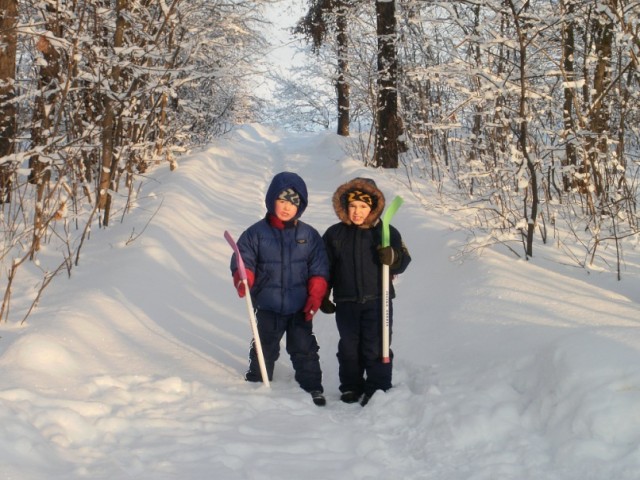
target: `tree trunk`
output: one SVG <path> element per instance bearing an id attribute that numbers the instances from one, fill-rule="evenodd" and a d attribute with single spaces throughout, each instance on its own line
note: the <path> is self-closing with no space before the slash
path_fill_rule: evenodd
<path id="1" fill-rule="evenodd" d="M 376 144 L 374 156 L 374 163 L 377 167 L 390 168 L 397 168 L 399 153 L 407 149 L 402 141 L 403 131 L 402 122 L 398 114 L 397 69 L 397 60 L 395 4 L 395 0 L 389 1 L 376 1 L 376 12 L 378 45 L 377 118 Z"/>
<path id="2" fill-rule="evenodd" d="M 484 148 L 482 138 L 482 129 L 484 128 L 483 121 L 483 112 L 484 108 L 480 105 L 476 105 L 472 123 L 472 130 L 471 145 L 469 155 L 470 163 L 481 158 Z M 481 49 L 480 45 L 475 41 L 470 47 L 470 56 L 473 60 L 474 64 L 478 71 L 482 71 L 483 63 Z M 480 5 L 476 5 L 472 10 L 474 16 L 473 25 L 473 30 L 474 34 L 478 34 L 478 38 L 481 38 L 478 30 L 481 20 L 481 10 Z M 480 94 L 481 85 L 477 75 L 471 80 L 478 94 Z"/>
<path id="3" fill-rule="evenodd" d="M 34 147 L 43 147 L 43 152 L 48 153 L 47 144 L 53 123 L 52 118 L 59 94 L 61 54 L 43 34 L 38 40 L 36 47 L 42 54 L 45 60 L 44 65 L 40 66 L 38 79 L 39 93 L 35 101 L 33 117 L 33 126 L 31 130 L 31 142 Z M 36 201 L 35 205 L 33 239 L 31 253 L 31 260 L 40 248 L 40 242 L 45 226 L 44 213 L 46 209 L 46 191 L 51 175 L 51 168 L 49 164 L 41 161 L 40 155 L 36 154 L 29 158 L 30 171 L 28 180 L 30 184 L 35 185 L 36 193 Z M 46 13 L 46 23 L 47 29 L 54 37 L 63 38 L 62 25 L 59 21 L 56 8 L 47 4 Z"/>
<path id="4" fill-rule="evenodd" d="M 518 63 L 519 77 L 518 134 L 518 146 L 523 158 L 529 177 L 528 191 L 524 198 L 524 216 L 527 220 L 526 241 L 525 251 L 528 258 L 533 256 L 533 242 L 539 206 L 540 202 L 539 197 L 536 164 L 529 151 L 528 110 L 528 89 L 526 73 L 528 66 L 527 47 L 529 43 L 526 31 L 521 24 L 521 16 L 523 12 L 519 11 L 512 0 L 507 0 L 512 13 L 517 38 L 519 59 Z M 528 202 L 530 202 L 530 214 L 528 210 Z M 529 191 L 531 198 L 527 199 Z"/>
<path id="5" fill-rule="evenodd" d="M 17 35 L 16 29 L 18 12 L 17 0 L 0 0 L 0 45 L 4 45 L 0 50 L 0 160 L 14 152 L 14 142 L 16 126 L 16 110 L 13 101 L 15 94 L 14 88 L 16 67 Z M 0 204 L 11 202 L 11 188 L 14 171 L 13 162 L 5 161 L 0 164 Z"/>
<path id="6" fill-rule="evenodd" d="M 573 115 L 576 88 L 575 63 L 574 64 L 575 46 L 574 30 L 576 27 L 574 19 L 575 6 L 572 0 L 568 0 L 568 2 L 563 2 L 562 7 L 565 15 L 570 20 L 563 22 L 561 31 L 562 37 L 562 48 L 564 79 L 567 85 L 564 89 L 563 120 L 564 127 L 565 153 L 565 160 L 561 163 L 565 166 L 570 165 L 576 167 L 578 164 L 574 139 L 576 130 Z M 562 175 L 564 191 L 568 191 L 574 186 L 574 181 L 571 174 L 563 173 Z"/>
<path id="7" fill-rule="evenodd" d="M 105 227 L 109 225 L 110 210 L 112 197 L 110 191 L 115 189 L 114 181 L 118 162 L 115 150 L 117 114 L 114 110 L 114 105 L 110 97 L 110 92 L 104 92 L 103 97 L 103 106 L 105 114 L 103 118 L 101 139 L 102 149 L 99 185 L 98 208 L 104 212 L 102 222 Z M 128 25 L 125 18 L 125 13 L 129 8 L 128 0 L 116 0 L 116 27 L 114 35 L 113 46 L 116 50 L 124 46 L 124 35 Z M 120 81 L 121 67 L 117 64 L 112 66 L 110 78 L 110 88 L 117 92 Z"/>
<path id="8" fill-rule="evenodd" d="M 610 89 L 613 34 L 614 27 L 608 15 L 595 16 L 592 26 L 593 30 L 596 56 L 596 65 L 594 74 L 592 103 L 588 117 L 590 136 L 588 143 L 588 157 L 589 165 L 585 166 L 590 175 L 590 179 L 595 188 L 595 192 L 600 196 L 605 192 L 606 186 L 600 167 L 606 163 L 608 155 L 608 144 L 610 115 L 605 97 Z"/>
<path id="9" fill-rule="evenodd" d="M 338 78 L 336 83 L 338 114 L 338 119 L 337 134 L 343 136 L 349 136 L 350 122 L 350 86 L 346 78 L 349 66 L 348 57 L 347 14 L 347 7 L 340 1 L 337 12 L 336 27 L 337 31 L 338 67 Z"/>

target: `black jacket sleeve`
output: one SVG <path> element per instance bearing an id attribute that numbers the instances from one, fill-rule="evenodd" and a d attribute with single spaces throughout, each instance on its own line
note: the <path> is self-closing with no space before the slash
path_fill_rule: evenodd
<path id="1" fill-rule="evenodd" d="M 398 230 L 394 227 L 390 225 L 390 242 L 392 247 L 398 258 L 394 262 L 390 267 L 390 273 L 393 275 L 401 274 L 405 271 L 411 261 L 411 257 L 407 248 Z"/>

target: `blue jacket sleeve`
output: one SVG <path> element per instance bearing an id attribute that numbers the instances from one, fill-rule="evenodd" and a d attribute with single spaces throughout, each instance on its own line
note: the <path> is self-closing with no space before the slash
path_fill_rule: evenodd
<path id="1" fill-rule="evenodd" d="M 238 250 L 239 250 L 246 269 L 250 270 L 255 273 L 255 267 L 257 258 L 258 246 L 258 237 L 255 233 L 253 228 L 250 227 L 241 234 L 237 242 Z M 237 261 L 235 253 L 231 257 L 230 267 L 232 274 L 237 268 Z"/>

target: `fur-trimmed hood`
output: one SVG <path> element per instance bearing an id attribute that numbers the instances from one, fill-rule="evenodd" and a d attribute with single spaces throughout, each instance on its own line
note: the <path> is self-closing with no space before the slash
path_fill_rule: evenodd
<path id="1" fill-rule="evenodd" d="M 380 217 L 385 207 L 385 198 L 381 190 L 379 190 L 374 180 L 362 177 L 357 177 L 338 187 L 334 194 L 332 199 L 334 210 L 340 221 L 348 225 L 352 224 L 349 218 L 348 209 L 347 194 L 354 190 L 359 190 L 368 193 L 373 200 L 373 205 L 369 215 L 361 227 L 368 228 L 375 225 Z"/>

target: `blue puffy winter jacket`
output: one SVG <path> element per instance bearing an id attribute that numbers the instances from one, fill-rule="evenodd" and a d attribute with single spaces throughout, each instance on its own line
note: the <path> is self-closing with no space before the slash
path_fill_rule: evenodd
<path id="1" fill-rule="evenodd" d="M 250 291 L 254 307 L 285 315 L 302 311 L 308 296 L 307 287 L 308 280 L 313 276 L 320 276 L 328 280 L 329 269 L 327 256 L 322 238 L 314 228 L 298 219 L 307 207 L 308 197 L 305 183 L 297 174 L 289 172 L 281 172 L 274 177 L 266 194 L 265 201 L 268 213 L 265 218 L 252 225 L 242 233 L 237 243 L 246 268 L 255 273 L 255 282 Z M 284 228 L 278 228 L 270 223 L 269 216 L 274 214 L 275 202 L 280 192 L 291 187 L 299 194 L 301 202 L 295 220 L 285 223 Z M 234 254 L 230 265 L 232 273 L 237 269 Z"/>

